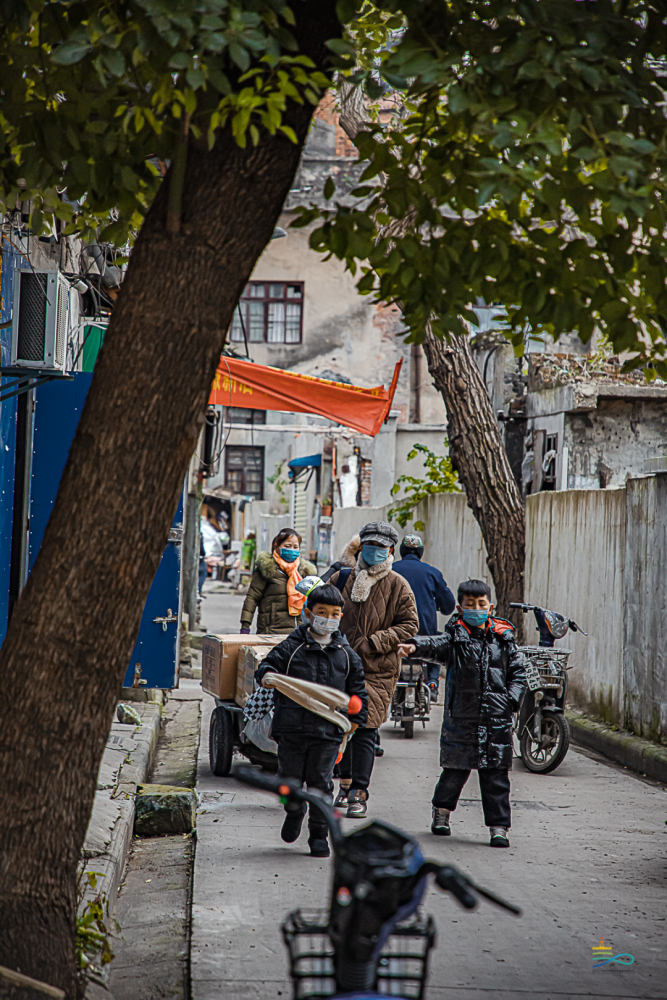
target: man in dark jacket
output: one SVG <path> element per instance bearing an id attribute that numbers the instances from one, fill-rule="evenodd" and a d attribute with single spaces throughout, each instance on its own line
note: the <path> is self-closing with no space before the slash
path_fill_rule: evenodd
<path id="1" fill-rule="evenodd" d="M 274 672 L 339 690 L 359 697 L 362 708 L 353 716 L 354 724 L 364 726 L 367 720 L 368 704 L 362 661 L 338 629 L 345 601 L 336 586 L 328 584 L 316 588 L 308 595 L 305 612 L 309 624 L 297 627 L 290 636 L 270 651 L 256 672 L 256 679 L 259 684 L 268 672 Z M 331 796 L 333 789 L 333 772 L 343 735 L 340 727 L 303 707 L 276 690 L 272 734 L 278 745 L 278 763 L 280 776 L 295 778 Z M 320 811 L 311 807 L 309 817 L 309 843 L 311 856 L 329 857 L 326 822 Z M 286 804 L 285 809 L 287 814 L 281 832 L 282 839 L 289 844 L 298 839 L 306 809 L 305 805 Z"/>
<path id="2" fill-rule="evenodd" d="M 418 635 L 431 636 L 438 634 L 437 612 L 449 616 L 455 609 L 456 601 L 440 570 L 430 564 L 421 562 L 425 548 L 419 535 L 409 534 L 404 537 L 400 546 L 401 560 L 394 564 L 393 569 L 409 583 L 415 597 L 419 619 L 419 628 Z M 434 699 L 438 697 L 440 667 L 435 664 L 427 664 L 427 680 Z"/>
<path id="3" fill-rule="evenodd" d="M 469 580 L 458 587 L 458 614 L 448 622 L 443 635 L 423 639 L 401 647 L 402 656 L 416 654 L 440 661 L 448 667 L 441 739 L 440 763 L 443 770 L 434 792 L 431 830 L 435 835 L 450 835 L 450 814 L 456 807 L 459 797 L 472 769 L 478 770 L 485 824 L 490 828 L 491 847 L 509 847 L 508 831 L 511 825 L 509 770 L 513 764 L 512 712 L 517 709 L 525 684 L 524 660 L 515 643 L 513 625 L 503 619 L 492 617 L 491 590 L 483 581 Z"/>

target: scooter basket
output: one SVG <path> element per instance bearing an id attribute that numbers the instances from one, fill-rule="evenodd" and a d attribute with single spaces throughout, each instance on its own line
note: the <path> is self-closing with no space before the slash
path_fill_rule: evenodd
<path id="1" fill-rule="evenodd" d="M 294 1000 L 309 1000 L 315 998 L 335 996 L 337 991 L 334 974 L 334 951 L 327 930 L 328 911 L 322 910 L 306 911 L 296 910 L 287 915 L 281 927 L 288 953 Z M 427 977 L 429 953 L 435 943 L 435 926 L 432 917 L 424 917 L 418 914 L 395 927 L 388 939 L 380 957 L 375 991 L 379 994 L 413 1000 L 422 1000 Z"/>
<path id="2" fill-rule="evenodd" d="M 567 664 L 571 651 L 566 649 L 531 646 L 533 647 L 519 647 L 524 656 L 527 685 L 531 691 L 547 688 L 558 688 L 564 684 L 564 673 L 568 668 Z"/>

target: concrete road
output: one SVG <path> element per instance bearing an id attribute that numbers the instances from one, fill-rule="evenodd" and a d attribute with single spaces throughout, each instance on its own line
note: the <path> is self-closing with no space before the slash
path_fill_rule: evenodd
<path id="1" fill-rule="evenodd" d="M 480 883 L 521 905 L 525 914 L 517 919 L 484 903 L 471 914 L 431 886 L 424 909 L 435 917 L 439 933 L 426 995 L 434 1000 L 498 998 L 516 1000 L 528 998 L 667 998 L 666 908 L 667 870 L 667 796 L 664 788 L 574 748 L 553 776 L 533 776 L 516 761 L 512 779 L 513 822 L 510 850 L 491 850 L 483 824 L 476 775 L 472 776 L 452 820 L 452 838 L 435 838 L 429 833 L 431 793 L 438 774 L 438 722 L 436 718 L 410 742 L 387 725 L 382 731 L 386 755 L 377 761 L 372 783 L 369 816 L 384 818 L 419 838 L 426 856 L 456 864 Z M 215 778 L 208 769 L 207 732 L 212 699 L 204 698 L 198 786 L 202 802 L 195 861 L 192 940 L 192 1000 L 255 1000 L 292 996 L 279 924 L 291 908 L 327 906 L 331 862 L 309 858 L 305 831 L 296 845 L 283 845 L 279 835 L 283 812 L 276 800 L 226 779 Z M 592 948 L 603 936 L 614 952 L 634 955 L 634 965 L 592 969 Z M 206 614 L 213 621 L 213 594 Z M 214 617 L 221 622 L 228 617 L 222 609 Z M 230 609 L 237 623 L 239 608 Z"/>

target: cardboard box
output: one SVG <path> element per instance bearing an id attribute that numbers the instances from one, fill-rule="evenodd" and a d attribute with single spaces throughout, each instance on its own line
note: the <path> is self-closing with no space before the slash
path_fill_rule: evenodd
<path id="1" fill-rule="evenodd" d="M 237 667 L 237 677 L 235 701 L 239 705 L 244 708 L 254 689 L 254 675 L 259 665 L 276 643 L 262 645 L 242 646 L 238 652 Z"/>
<path id="2" fill-rule="evenodd" d="M 212 634 L 205 635 L 202 640 L 202 689 L 222 700 L 235 700 L 237 685 L 237 667 L 238 653 L 241 646 L 252 646 L 259 645 L 270 648 L 283 640 L 286 635 L 242 635 L 236 633 L 217 635 Z"/>

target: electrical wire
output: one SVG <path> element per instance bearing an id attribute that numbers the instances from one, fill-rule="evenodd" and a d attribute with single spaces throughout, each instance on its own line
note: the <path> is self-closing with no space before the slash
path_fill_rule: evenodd
<path id="1" fill-rule="evenodd" d="M 248 343 L 248 339 L 244 320 L 243 315 L 241 308 L 241 303 L 238 303 L 236 308 L 237 308 L 241 324 L 243 334 L 246 353 L 246 357 L 250 359 Z"/>

